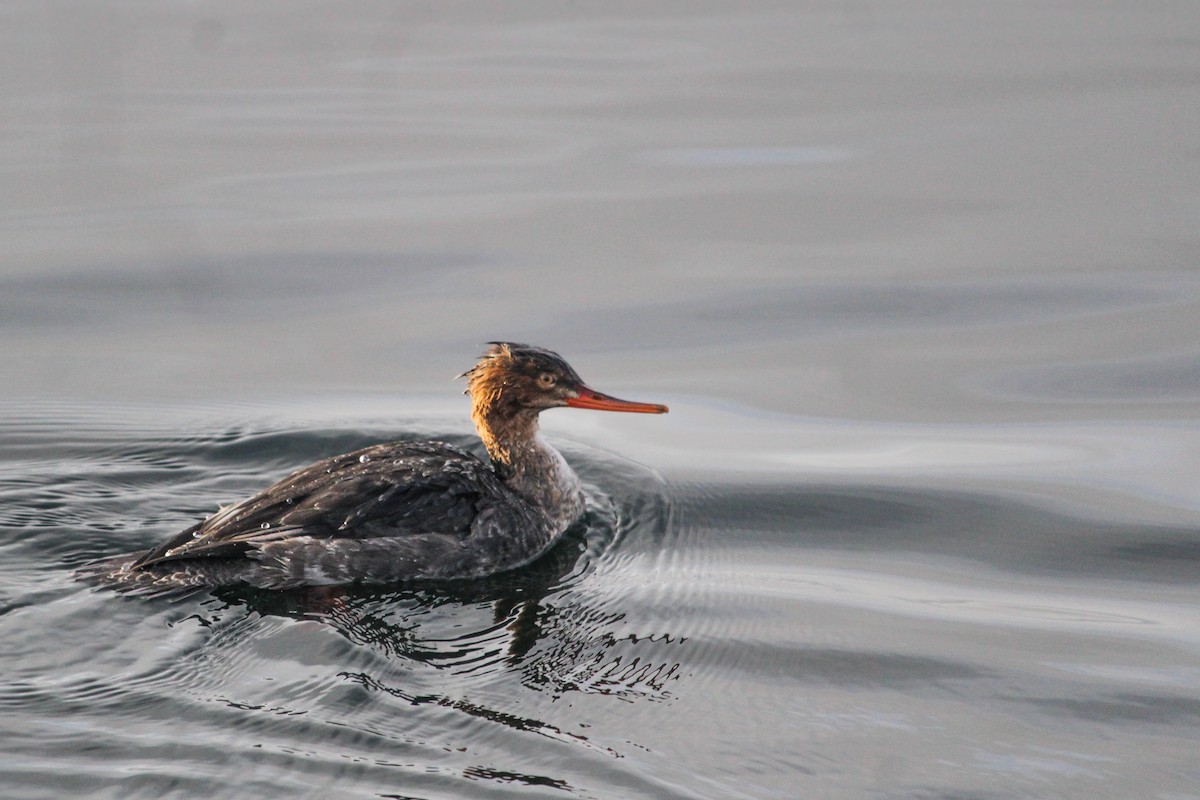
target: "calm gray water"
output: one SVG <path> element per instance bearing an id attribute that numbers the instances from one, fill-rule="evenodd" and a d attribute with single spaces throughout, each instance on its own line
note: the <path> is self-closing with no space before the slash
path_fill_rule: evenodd
<path id="1" fill-rule="evenodd" d="M 996 2 L 306 4 L 11 2 L 0 13 L 0 794 L 6 798 L 475 798 L 1200 798 L 1200 7 L 1193 2 Z M 92 559 L 148 546 L 307 462 L 381 439 L 437 437 L 472 444 L 466 404 L 453 380 L 492 338 L 534 342 L 560 351 L 596 389 L 672 406 L 665 418 L 554 410 L 544 426 L 590 486 L 587 522 L 533 567 L 456 590 L 410 587 L 276 593 L 229 590 L 155 599 L 121 597 L 74 582 L 73 569 Z"/>

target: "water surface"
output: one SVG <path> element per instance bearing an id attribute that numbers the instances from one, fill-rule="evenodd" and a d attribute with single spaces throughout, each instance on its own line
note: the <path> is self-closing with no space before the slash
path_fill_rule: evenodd
<path id="1" fill-rule="evenodd" d="M 491 6 L 7 3 L 0 28 L 0 335 L 0 793 L 6 797 L 641 798 L 1196 798 L 1200 739 L 1200 228 L 1200 16 L 1193 2 L 681 4 L 610 3 L 587 9 L 533 1 Z M 600 391 L 672 405 L 666 417 L 551 411 L 544 426 L 588 484 L 589 515 L 541 562 L 465 587 L 385 587 L 275 593 L 235 590 L 135 599 L 76 583 L 72 571 L 92 559 L 146 547 L 309 461 L 383 439 L 438 437 L 473 446 L 458 374 L 490 339 L 528 341 L 557 349 Z"/>

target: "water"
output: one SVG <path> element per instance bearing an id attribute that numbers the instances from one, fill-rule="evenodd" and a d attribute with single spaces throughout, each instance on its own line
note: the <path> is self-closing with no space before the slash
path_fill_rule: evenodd
<path id="1" fill-rule="evenodd" d="M 1200 158 L 1200 15 L 1191 3 L 608 4 L 592 9 L 533 2 L 495 6 L 94 5 L 8 3 L 0 31 L 0 172 L 0 666 L 0 795 L 15 798 L 101 797 L 1066 798 L 1200 798 L 1200 423 Z M 74 582 L 72 570 L 94 558 L 146 547 L 311 460 L 391 437 L 472 441 L 457 374 L 498 337 L 556 348 L 600 391 L 672 405 L 667 417 L 551 411 L 544 426 L 590 487 L 586 522 L 533 567 L 456 590 L 395 587 L 277 593 L 227 590 L 169 598 L 125 598 Z"/>

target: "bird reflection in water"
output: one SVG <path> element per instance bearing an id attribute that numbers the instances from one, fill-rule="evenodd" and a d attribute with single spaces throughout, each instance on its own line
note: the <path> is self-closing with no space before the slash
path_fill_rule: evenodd
<path id="1" fill-rule="evenodd" d="M 421 662 L 437 668 L 480 669 L 481 648 L 498 656 L 501 663 L 511 667 L 519 664 L 543 635 L 539 623 L 545 597 L 566 583 L 579 566 L 581 551 L 588 547 L 585 535 L 594 512 L 574 527 L 543 558 L 521 570 L 468 582 L 423 583 L 387 591 L 360 587 L 311 587 L 287 591 L 234 588 L 216 589 L 212 593 L 230 605 L 244 605 L 256 613 L 327 623 L 350 641 L 390 656 Z M 491 609 L 487 626 L 449 638 L 438 637 L 432 630 L 445 621 L 439 611 L 447 608 L 456 623 L 463 622 L 463 608 Z M 506 640 L 502 647 L 496 640 L 501 637 Z"/>
<path id="2" fill-rule="evenodd" d="M 240 587 L 213 590 L 215 595 L 229 605 L 241 605 L 257 613 L 325 623 L 351 642 L 387 656 L 459 673 L 476 675 L 517 670 L 523 686 L 556 696 L 575 691 L 656 700 L 669 699 L 668 685 L 680 678 L 679 662 L 659 662 L 628 654 L 630 638 L 615 636 L 613 630 L 620 627 L 626 612 L 608 606 L 593 608 L 577 588 L 597 557 L 611 546 L 618 524 L 617 511 L 603 495 L 589 496 L 589 511 L 544 557 L 522 569 L 474 581 L 415 585 L 384 592 L 357 587 L 313 587 L 281 592 Z M 368 689 L 383 691 L 413 703 L 439 703 L 523 729 L 546 733 L 538 721 L 509 719 L 507 715 L 436 696 L 419 696 L 364 673 L 342 673 L 345 678 Z M 645 643 L 676 644 L 685 640 L 665 634 L 640 640 Z M 488 614 L 483 622 L 470 613 L 472 609 Z"/>

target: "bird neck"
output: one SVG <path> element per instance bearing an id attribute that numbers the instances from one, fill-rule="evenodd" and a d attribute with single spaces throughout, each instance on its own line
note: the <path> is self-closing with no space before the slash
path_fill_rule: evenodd
<path id="1" fill-rule="evenodd" d="M 492 461 L 502 472 L 518 469 L 529 457 L 529 444 L 540 441 L 537 411 L 522 409 L 515 412 L 508 410 L 501 412 L 494 408 L 477 403 L 473 406 L 472 417 L 479 435 Z"/>
<path id="2" fill-rule="evenodd" d="M 537 410 L 524 408 L 514 413 L 499 414 L 485 407 L 475 406 L 472 416 L 478 432 L 497 472 L 508 487 L 554 516 L 565 513 L 576 517 L 582 511 L 583 497 L 579 479 L 557 450 L 540 436 Z"/>

